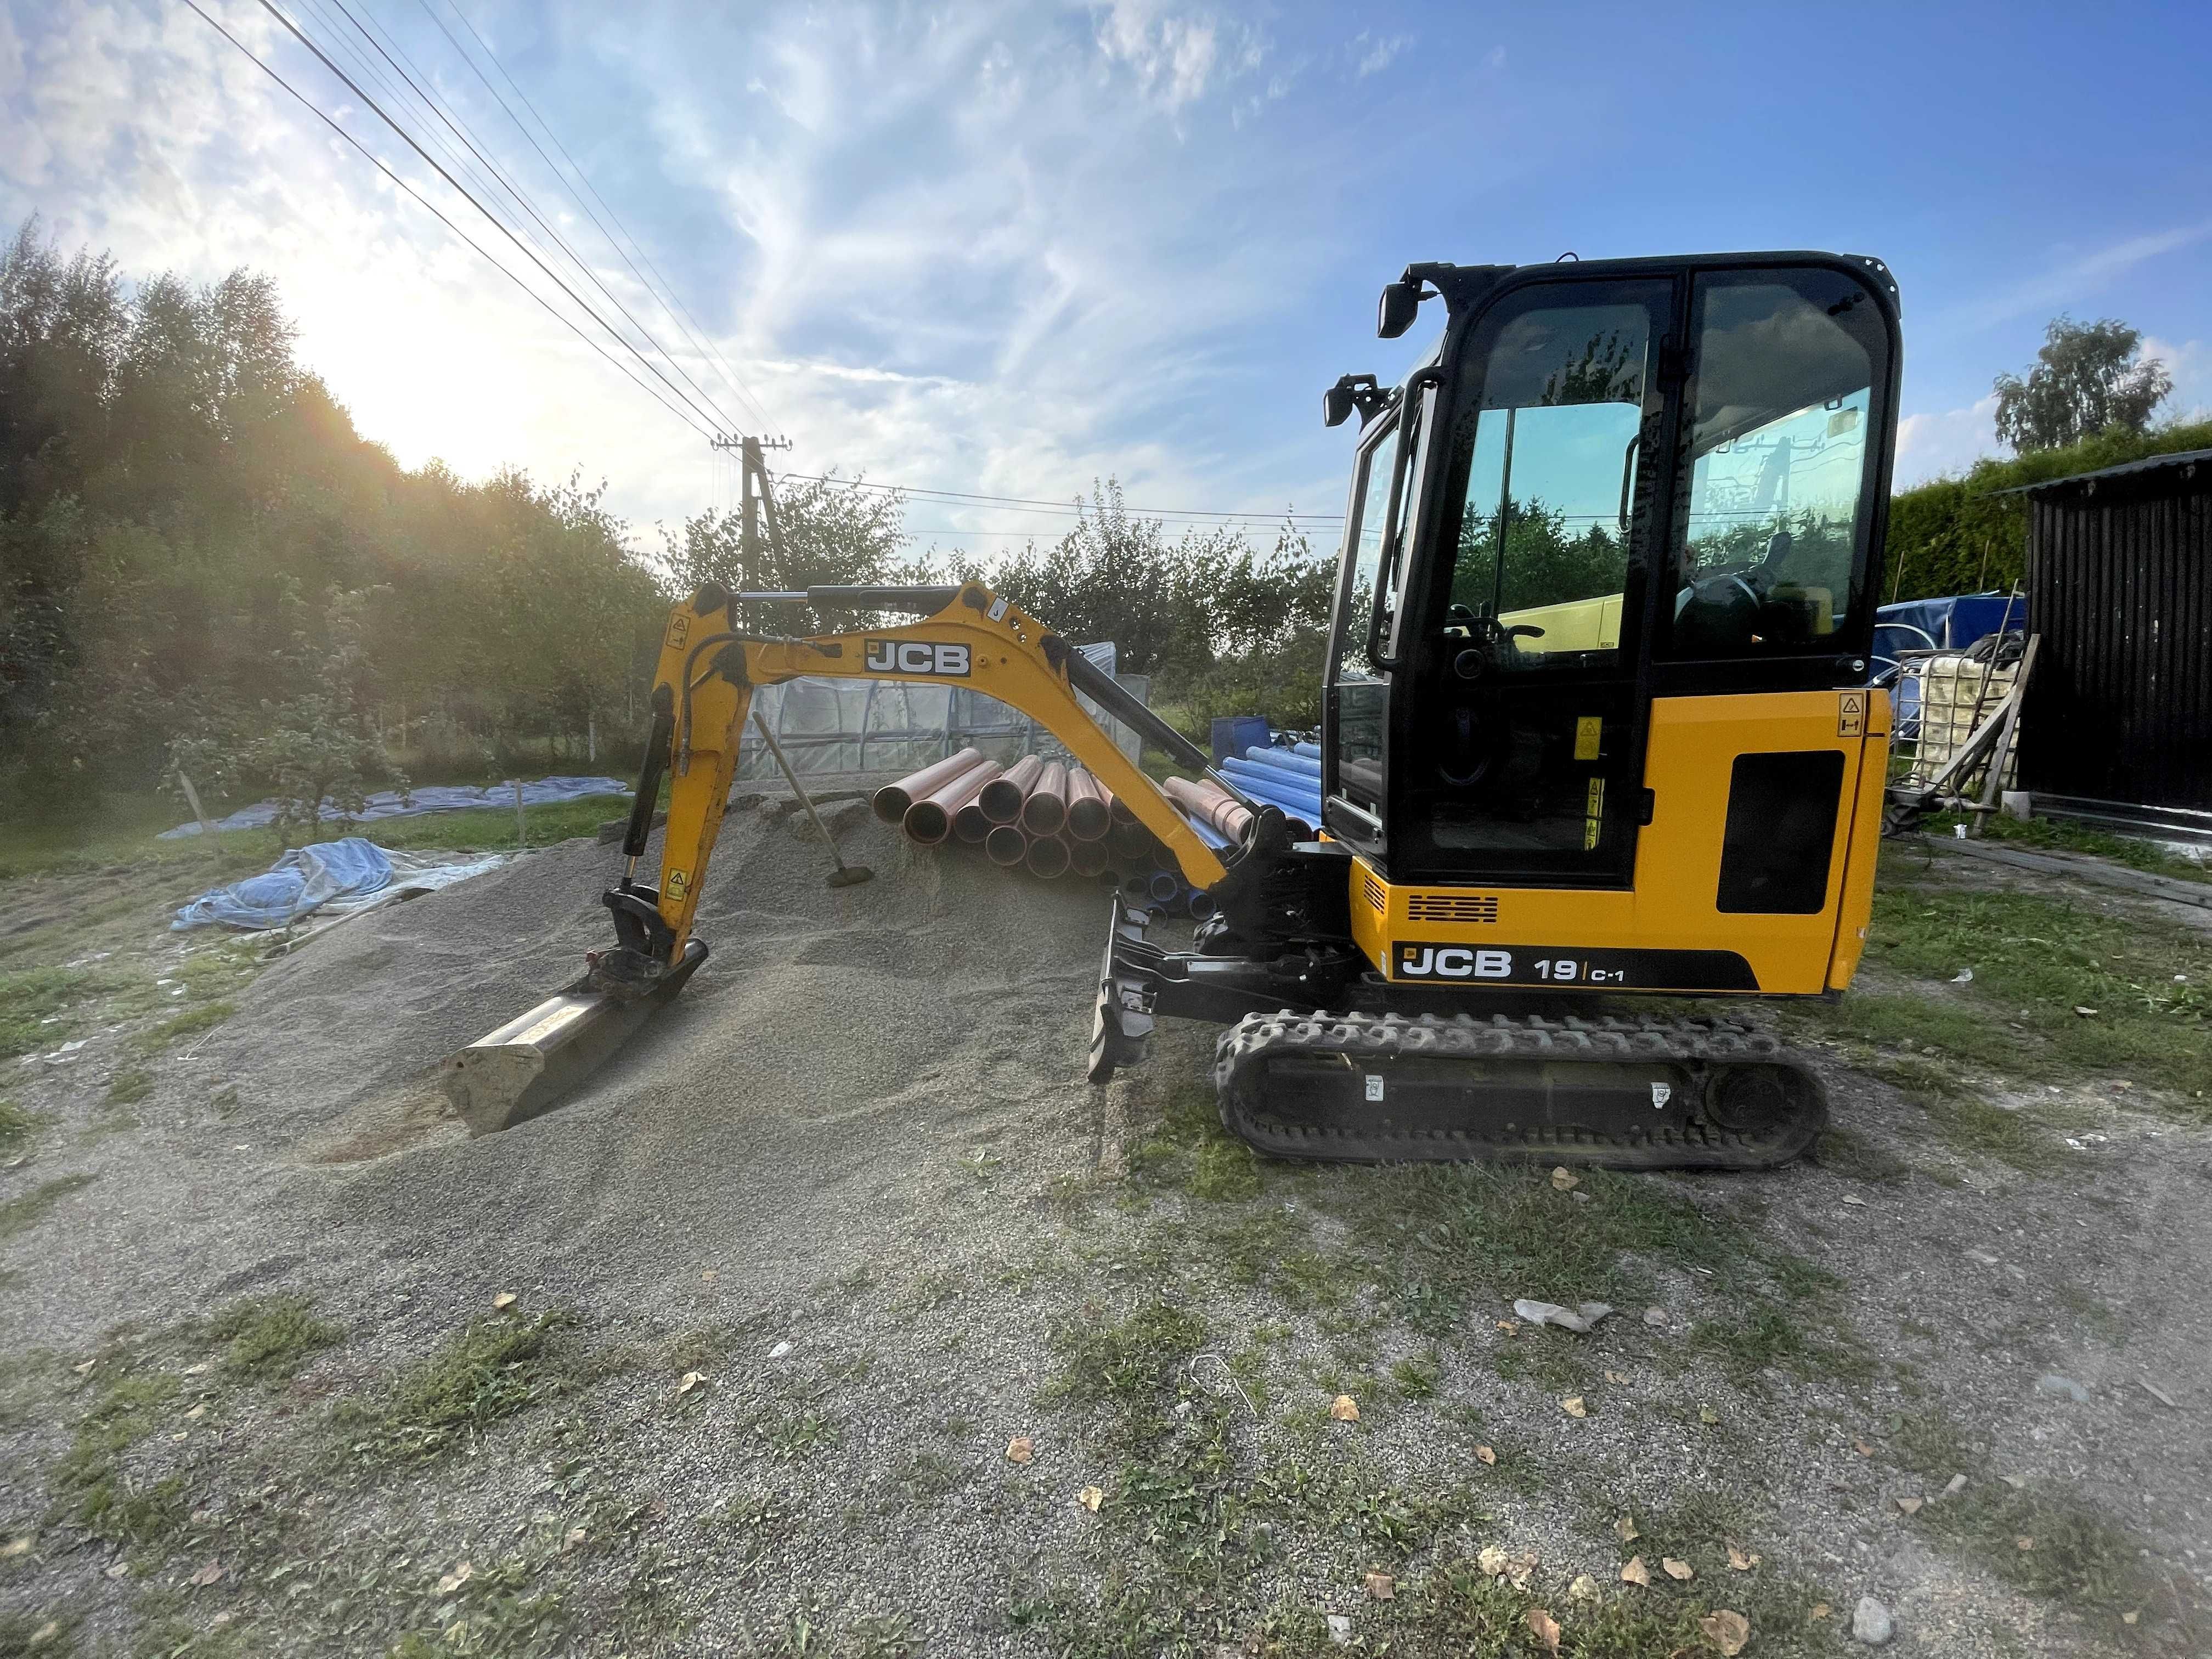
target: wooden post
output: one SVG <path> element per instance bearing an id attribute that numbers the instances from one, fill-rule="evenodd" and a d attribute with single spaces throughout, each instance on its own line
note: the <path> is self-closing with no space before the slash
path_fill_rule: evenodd
<path id="1" fill-rule="evenodd" d="M 527 847 L 526 822 L 525 812 L 523 781 L 518 775 L 514 781 L 518 839 L 518 847 Z"/>
<path id="2" fill-rule="evenodd" d="M 199 826 L 205 842 L 210 846 L 214 844 L 216 832 L 214 825 L 207 817 L 195 787 L 189 776 L 179 769 L 177 775 L 184 793 Z"/>

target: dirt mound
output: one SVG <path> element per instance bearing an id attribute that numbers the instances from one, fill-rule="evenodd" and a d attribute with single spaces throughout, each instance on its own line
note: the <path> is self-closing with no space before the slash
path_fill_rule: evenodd
<path id="1" fill-rule="evenodd" d="M 872 866 L 878 878 L 857 888 L 825 887 L 826 854 L 803 822 L 744 812 L 729 819 L 708 879 L 698 929 L 714 951 L 672 1014 L 657 1020 L 563 1111 L 631 1105 L 639 1090 L 681 1095 L 719 1111 L 743 1098 L 803 1119 L 835 1118 L 942 1077 L 952 1055 L 1023 1047 L 1040 1016 L 1066 1030 L 1087 1022 L 1088 1003 L 1066 981 L 1091 970 L 1103 937 L 1106 902 L 1093 885 L 1013 878 L 959 850 L 916 848 L 870 818 L 848 825 L 840 841 L 847 860 Z M 614 849 L 580 841 L 551 849 L 447 891 L 368 915 L 317 941 L 258 980 L 240 1013 L 204 1048 L 203 1060 L 236 1085 L 240 1115 L 312 1162 L 355 1163 L 421 1141 L 461 1137 L 436 1085 L 439 1060 L 562 986 L 610 933 L 599 895 L 620 867 Z"/>

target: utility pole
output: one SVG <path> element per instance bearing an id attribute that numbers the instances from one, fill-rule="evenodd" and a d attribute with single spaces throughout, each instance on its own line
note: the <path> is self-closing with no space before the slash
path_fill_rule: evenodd
<path id="1" fill-rule="evenodd" d="M 708 441 L 714 450 L 738 452 L 741 463 L 740 493 L 741 514 L 741 570 L 744 586 L 765 586 L 766 576 L 762 568 L 761 520 L 764 515 L 770 544 L 781 550 L 781 539 L 763 457 L 765 451 L 787 451 L 793 447 L 787 438 L 766 439 L 754 435 L 718 436 Z"/>

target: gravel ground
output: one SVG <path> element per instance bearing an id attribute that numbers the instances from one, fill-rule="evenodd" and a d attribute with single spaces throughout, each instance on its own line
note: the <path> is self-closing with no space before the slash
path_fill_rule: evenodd
<path id="1" fill-rule="evenodd" d="M 2007 1103 L 2070 1125 L 2057 1167 L 2034 1173 L 1934 1148 L 1921 1104 L 1838 1062 L 1827 1067 L 1842 1142 L 1822 1159 L 1759 1176 L 1620 1177 L 1257 1167 L 1206 1127 L 1207 1031 L 1170 1028 L 1152 1065 L 1102 1091 L 1080 1082 L 1103 903 L 1095 890 L 1012 880 L 975 860 L 913 848 L 848 807 L 840 840 L 875 882 L 831 890 L 811 832 L 774 807 L 731 817 L 699 925 L 715 952 L 681 1000 L 561 1110 L 494 1138 L 467 1140 L 434 1089 L 435 1060 L 558 986 L 600 935 L 611 849 L 579 842 L 337 929 L 255 978 L 228 1022 L 168 1046 L 143 1100 L 104 1103 L 144 1017 L 120 1017 L 65 1065 L 15 1065 L 0 1091 L 48 1121 L 0 1175 L 0 1203 L 45 1195 L 0 1249 L 0 1652 L 179 1653 L 1285 1652 L 1328 1647 L 1328 1613 L 1352 1642 L 1467 1652 L 1435 1612 L 1448 1565 L 1488 1546 L 1536 1558 L 1501 1652 L 1547 1651 L 1522 1601 L 1558 1613 L 1567 1652 L 1667 1653 L 1656 1634 L 1607 1645 L 1577 1577 L 1673 1620 L 1745 1611 L 1753 1652 L 1840 1651 L 1862 1595 L 1886 1602 L 1907 1654 L 2208 1652 L 2212 1137 L 2097 1084 L 2018 1085 Z M 244 1298 L 301 1296 L 337 1328 L 285 1377 L 243 1375 L 205 1322 Z M 394 1384 L 472 1326 L 500 1348 L 432 1443 L 404 1437 Z M 1984 1537 L 2016 1514 L 2093 1528 L 2087 1591 L 2034 1586 Z M 1583 1338 L 1516 1320 L 1515 1295 L 1570 1303 L 1607 1285 L 1637 1299 Z M 180 949 L 127 910 L 70 948 L 173 969 Z M 71 889 L 26 881 L 0 890 L 0 931 L 62 928 Z M 167 1517 L 76 1505 L 89 1459 Z M 1653 1591 L 1620 1585 L 1632 1553 L 1651 1563 Z"/>

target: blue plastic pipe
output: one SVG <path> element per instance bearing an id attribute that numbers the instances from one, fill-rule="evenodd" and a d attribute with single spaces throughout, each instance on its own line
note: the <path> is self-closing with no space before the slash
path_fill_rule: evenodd
<path id="1" fill-rule="evenodd" d="M 1291 752 L 1300 756 L 1310 758 L 1317 762 L 1321 759 L 1321 749 L 1319 744 L 1308 742 L 1301 742 L 1293 745 Z"/>
<path id="2" fill-rule="evenodd" d="M 1243 793 L 1257 799 L 1263 799 L 1288 810 L 1299 810 L 1311 820 L 1320 812 L 1321 802 L 1317 787 L 1301 784 L 1286 774 L 1231 760 L 1224 763 L 1224 772 Z"/>
<path id="3" fill-rule="evenodd" d="M 1247 750 L 1243 757 L 1247 763 L 1271 767 L 1297 775 L 1317 781 L 1321 772 L 1320 760 L 1298 755 L 1291 750 L 1268 746 L 1254 746 Z"/>

